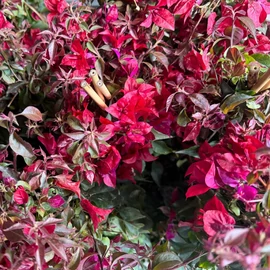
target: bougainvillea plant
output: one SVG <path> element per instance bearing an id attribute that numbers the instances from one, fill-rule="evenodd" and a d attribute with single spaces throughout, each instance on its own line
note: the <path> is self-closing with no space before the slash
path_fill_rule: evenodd
<path id="1" fill-rule="evenodd" d="M 270 3 L 266 0 L 140 0 L 118 1 L 93 1 L 39 0 L 3 0 L 0 9 L 0 269 L 27 270 L 64 269 L 68 270 L 169 269 L 270 269 L 270 263 L 270 56 L 270 29 L 267 19 L 270 14 Z"/>

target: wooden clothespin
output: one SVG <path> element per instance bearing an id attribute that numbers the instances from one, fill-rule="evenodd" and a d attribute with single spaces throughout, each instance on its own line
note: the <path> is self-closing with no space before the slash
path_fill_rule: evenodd
<path id="1" fill-rule="evenodd" d="M 105 97 L 107 100 L 111 99 L 111 94 L 108 89 L 104 83 L 99 77 L 96 71 L 97 70 L 92 69 L 89 74 L 91 76 L 94 87 L 94 90 L 86 81 L 82 81 L 81 86 L 97 104 L 101 109 L 105 110 L 107 107 L 107 105 L 105 103 Z"/>

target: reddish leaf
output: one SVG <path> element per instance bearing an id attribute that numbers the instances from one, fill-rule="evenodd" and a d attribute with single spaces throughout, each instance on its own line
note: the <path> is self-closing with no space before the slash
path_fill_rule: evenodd
<path id="1" fill-rule="evenodd" d="M 52 160 L 47 162 L 47 169 L 51 169 L 50 170 L 54 169 L 58 169 L 67 170 L 72 172 L 73 170 L 69 168 L 66 162 L 59 156 L 55 156 L 57 155 L 53 156 Z"/>
<path id="2" fill-rule="evenodd" d="M 116 173 L 114 172 L 109 173 L 104 175 L 102 175 L 102 177 L 104 184 L 110 187 L 115 188 L 116 186 Z"/>
<path id="3" fill-rule="evenodd" d="M 194 104 L 196 106 L 207 112 L 209 111 L 209 107 L 210 107 L 208 100 L 201 94 L 197 93 L 195 93 L 189 96 L 189 97 Z"/>
<path id="4" fill-rule="evenodd" d="M 167 0 L 159 0 L 159 1 L 156 5 L 157 7 L 166 6 L 167 4 Z"/>
<path id="5" fill-rule="evenodd" d="M 112 209 L 105 209 L 99 208 L 93 205 L 86 199 L 82 199 L 81 201 L 81 205 L 84 210 L 89 214 L 93 222 L 94 228 L 96 230 L 101 222 L 105 220 L 109 214 L 114 210 Z"/>
<path id="6" fill-rule="evenodd" d="M 214 195 L 205 205 L 203 209 L 204 211 L 213 210 L 218 210 L 222 212 L 227 214 L 228 213 L 225 207 L 222 203 L 217 197 L 217 196 Z"/>
<path id="7" fill-rule="evenodd" d="M 233 42 L 232 41 L 233 45 L 237 44 L 241 42 L 244 36 L 244 32 L 241 28 L 237 27 L 234 27 L 234 30 L 232 38 Z"/>
<path id="8" fill-rule="evenodd" d="M 215 163 L 213 162 L 212 162 L 210 167 L 208 171 L 205 176 L 205 184 L 209 187 L 213 189 L 215 189 L 219 188 L 219 187 L 216 182 L 215 175 L 216 171 L 215 167 Z"/>
<path id="9" fill-rule="evenodd" d="M 19 205 L 26 204 L 28 201 L 28 195 L 25 190 L 22 186 L 19 186 L 17 190 L 14 192 L 13 196 L 15 203 L 17 203 Z"/>
<path id="10" fill-rule="evenodd" d="M 244 17 L 239 17 L 239 20 L 249 29 L 255 40 L 257 42 L 256 26 L 255 25 L 253 21 L 248 17 L 242 16 Z"/>
<path id="11" fill-rule="evenodd" d="M 198 184 L 194 185 L 188 188 L 187 192 L 186 193 L 186 198 L 197 196 L 205 193 L 209 190 L 210 190 L 210 188 L 204 184 Z"/>
<path id="12" fill-rule="evenodd" d="M 233 225 L 235 224 L 235 220 L 229 215 L 220 211 L 216 210 L 210 210 L 206 212 L 205 212 L 203 216 L 204 228 L 205 232 L 210 236 L 213 236 L 217 233 L 224 233 L 229 230 L 233 229 Z"/>
<path id="13" fill-rule="evenodd" d="M 111 5 L 113 6 L 110 6 L 106 17 L 106 21 L 107 23 L 116 21 L 118 17 L 118 9 L 116 5 Z"/>
<path id="14" fill-rule="evenodd" d="M 6 221 L 5 220 L 0 228 L 2 232 L 9 241 L 14 242 L 18 242 L 25 239 L 25 237 L 23 233 L 23 227 L 19 226 L 17 230 L 16 228 L 10 230 L 8 229 L 19 223 L 16 223 L 7 218 Z"/>
<path id="15" fill-rule="evenodd" d="M 102 159 L 99 163 L 98 168 L 99 166 L 99 172 L 103 174 L 106 174 L 111 172 L 111 171 L 116 169 L 120 161 L 121 157 L 117 149 L 113 146 L 112 146 L 108 152 L 106 158 Z"/>
<path id="16" fill-rule="evenodd" d="M 148 16 L 140 25 L 144 27 L 148 28 L 152 25 L 153 19 L 152 13 L 149 13 Z"/>
<path id="17" fill-rule="evenodd" d="M 197 0 L 179 0 L 174 9 L 174 14 L 177 15 L 183 15 L 184 17 L 184 21 L 186 21 L 186 20 L 190 14 L 194 5 L 196 1 Z"/>
<path id="18" fill-rule="evenodd" d="M 166 104 L 166 111 L 167 113 L 170 108 L 172 103 L 172 102 L 174 98 L 177 93 L 176 91 L 176 93 L 172 93 L 167 99 Z"/>
<path id="19" fill-rule="evenodd" d="M 158 8 L 153 11 L 153 22 L 158 26 L 162 28 L 168 29 L 174 31 L 175 27 L 175 20 L 173 15 L 167 10 L 163 8 Z"/>
<path id="20" fill-rule="evenodd" d="M 184 64 L 186 69 L 196 74 L 200 74 L 205 71 L 210 69 L 209 58 L 206 51 L 202 51 L 204 52 L 202 54 L 193 49 L 189 52 L 189 53 L 185 55 L 184 60 Z"/>
<path id="21" fill-rule="evenodd" d="M 57 239 L 54 239 L 53 241 L 50 239 L 48 239 L 47 242 L 51 248 L 55 253 L 58 256 L 64 261 L 68 261 L 67 255 L 66 254 L 65 249 L 60 241 L 57 241 Z"/>
<path id="22" fill-rule="evenodd" d="M 73 176 L 74 175 L 69 175 L 61 174 L 63 175 L 58 175 L 53 178 L 56 178 L 56 183 L 55 181 L 56 186 L 60 187 L 61 188 L 69 190 L 73 192 L 80 198 L 80 182 L 75 182 L 71 181 L 71 179 Z"/>
<path id="23" fill-rule="evenodd" d="M 1 11 L 0 14 L 0 29 L 5 28 L 10 28 L 10 29 L 14 28 L 14 26 L 6 20 L 6 19 L 3 13 Z"/>
<path id="24" fill-rule="evenodd" d="M 255 27 L 257 27 L 261 26 L 262 22 L 264 22 L 267 16 L 267 14 L 263 8 L 262 7 L 260 2 L 257 2 L 253 1 L 249 3 L 247 13 L 248 17 L 254 22 Z"/>
<path id="25" fill-rule="evenodd" d="M 48 10 L 53 13 L 59 13 L 59 14 L 63 12 L 68 5 L 66 1 L 64 0 L 44 0 L 44 3 Z"/>
<path id="26" fill-rule="evenodd" d="M 81 44 L 80 40 L 77 39 L 73 41 L 71 45 L 71 51 L 75 54 L 69 54 L 64 56 L 61 63 L 63 65 L 71 66 L 71 67 L 75 68 L 81 72 L 81 74 L 85 74 L 87 69 L 88 71 L 90 68 L 86 58 L 86 53 L 83 48 Z"/>
<path id="27" fill-rule="evenodd" d="M 196 143 L 197 143 L 197 139 L 201 129 L 201 125 L 200 122 L 190 122 L 185 128 L 184 136 L 183 141 L 183 142 L 188 141 L 192 141 L 192 140 Z"/>
<path id="28" fill-rule="evenodd" d="M 215 20 L 217 16 L 216 12 L 212 12 L 209 16 L 208 18 L 207 27 L 207 34 L 210 35 L 212 34 L 214 28 L 215 22 Z"/>
<path id="29" fill-rule="evenodd" d="M 167 0 L 167 5 L 169 8 L 173 5 L 179 1 L 180 0 Z"/>
<path id="30" fill-rule="evenodd" d="M 46 147 L 46 149 L 50 155 L 56 154 L 55 153 L 57 148 L 57 144 L 54 137 L 51 133 L 44 133 L 43 136 L 44 137 L 38 136 L 38 140 Z"/>
<path id="31" fill-rule="evenodd" d="M 190 165 L 186 173 L 186 176 L 191 175 L 190 178 L 190 182 L 196 182 L 205 184 L 205 177 L 207 173 L 210 169 L 212 163 L 210 161 L 204 160 L 200 160 L 200 161 L 193 163 Z"/>
<path id="32" fill-rule="evenodd" d="M 58 208 L 62 206 L 65 202 L 65 201 L 59 194 L 57 195 L 56 195 L 52 197 L 48 200 L 48 204 L 49 203 L 51 207 L 56 208 Z"/>

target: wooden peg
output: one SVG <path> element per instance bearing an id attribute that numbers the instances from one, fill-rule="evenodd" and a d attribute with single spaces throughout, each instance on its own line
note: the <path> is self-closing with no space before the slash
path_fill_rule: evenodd
<path id="1" fill-rule="evenodd" d="M 105 97 L 105 98 L 109 100 L 110 98 L 111 100 L 111 94 L 106 86 L 102 80 L 99 80 L 97 83 L 97 87 L 102 93 Z"/>
<path id="2" fill-rule="evenodd" d="M 104 95 L 106 99 L 111 99 L 111 95 L 108 89 L 102 80 L 100 80 L 96 71 L 96 70 L 93 69 L 89 71 L 91 72 L 89 73 L 92 79 L 96 92 L 100 94 L 101 92 Z"/>
<path id="3" fill-rule="evenodd" d="M 97 104 L 101 109 L 105 110 L 107 107 L 107 105 L 105 103 L 94 90 L 86 81 L 82 81 L 81 84 L 81 86 L 89 95 Z"/>
<path id="4" fill-rule="evenodd" d="M 97 85 L 97 83 L 100 79 L 95 69 L 91 69 L 89 74 L 91 77 L 94 85 Z"/>
<path id="5" fill-rule="evenodd" d="M 257 62 L 251 62 L 249 65 L 249 70 L 247 80 L 248 84 L 248 88 L 251 89 L 257 82 L 259 77 L 260 69 L 260 64 Z"/>
<path id="6" fill-rule="evenodd" d="M 257 82 L 252 88 L 252 90 L 256 93 L 260 92 L 262 89 L 263 91 L 269 82 L 270 80 L 270 67 L 261 77 Z"/>

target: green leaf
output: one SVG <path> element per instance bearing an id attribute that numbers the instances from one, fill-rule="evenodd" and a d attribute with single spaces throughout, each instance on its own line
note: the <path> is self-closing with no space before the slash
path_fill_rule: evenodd
<path id="1" fill-rule="evenodd" d="M 259 103 L 258 105 L 254 100 L 248 100 L 247 99 L 246 104 L 249 109 L 259 109 L 261 107 Z"/>
<path id="2" fill-rule="evenodd" d="M 163 262 L 154 267 L 153 270 L 174 270 L 178 269 L 181 265 L 182 263 L 179 261 L 169 261 L 167 262 Z"/>
<path id="3" fill-rule="evenodd" d="M 253 111 L 255 119 L 259 121 L 260 123 L 264 124 L 266 119 L 265 115 L 259 110 L 255 109 Z"/>
<path id="4" fill-rule="evenodd" d="M 172 149 L 167 146 L 167 144 L 163 141 L 153 141 L 152 144 L 153 151 L 158 155 L 166 155 L 172 153 Z"/>
<path id="5" fill-rule="evenodd" d="M 177 154 L 182 154 L 197 158 L 199 158 L 198 152 L 199 146 L 193 146 L 187 149 L 180 150 L 175 152 Z"/>
<path id="6" fill-rule="evenodd" d="M 256 176 L 256 174 L 253 174 L 252 172 L 248 174 L 247 179 L 248 184 L 251 185 L 255 183 L 258 179 Z"/>
<path id="7" fill-rule="evenodd" d="M 124 232 L 126 233 L 126 239 L 131 239 L 139 237 L 140 233 L 140 229 L 145 225 L 142 223 L 133 223 L 125 221 L 123 221 L 123 222 L 125 226 Z"/>
<path id="8" fill-rule="evenodd" d="M 30 166 L 36 158 L 35 156 L 31 157 L 33 158 L 23 157 L 26 164 L 26 165 Z"/>
<path id="9" fill-rule="evenodd" d="M 256 60 L 247 53 L 244 53 L 243 55 L 245 59 L 247 65 L 250 63 L 255 61 Z"/>
<path id="10" fill-rule="evenodd" d="M 141 214 L 141 213 L 138 209 L 130 207 L 124 207 L 126 208 L 121 208 L 121 210 L 119 212 L 121 217 L 126 221 L 134 221 L 140 219 L 145 218 L 145 216 Z"/>
<path id="11" fill-rule="evenodd" d="M 90 41 L 88 41 L 86 45 L 87 45 L 88 50 L 96 55 L 98 55 L 98 52 L 96 48 L 92 42 Z"/>
<path id="12" fill-rule="evenodd" d="M 156 184 L 159 186 L 161 185 L 161 181 L 162 175 L 164 171 L 164 169 L 163 165 L 159 162 L 157 161 L 153 161 L 151 165 L 151 175 Z"/>
<path id="13" fill-rule="evenodd" d="M 122 234 L 125 239 L 132 240 L 136 239 L 139 237 L 141 228 L 145 225 L 141 223 L 133 223 L 125 221 L 122 219 L 117 217 L 113 217 L 109 219 L 110 227 L 112 228 L 111 232 L 112 231 Z"/>
<path id="14" fill-rule="evenodd" d="M 23 157 L 32 158 L 35 156 L 31 145 L 23 140 L 16 132 L 14 132 L 10 135 L 9 140 L 9 144 L 11 148 L 16 154 L 21 156 Z"/>
<path id="15" fill-rule="evenodd" d="M 18 64 L 15 63 L 14 65 L 14 63 L 9 66 L 13 67 L 11 68 L 18 71 L 22 71 L 25 69 L 23 67 Z"/>
<path id="16" fill-rule="evenodd" d="M 23 86 L 27 85 L 28 82 L 26 81 L 20 81 L 16 82 L 12 84 L 11 83 L 8 87 L 8 92 L 11 93 L 15 94 L 17 91 L 18 90 Z"/>
<path id="17" fill-rule="evenodd" d="M 239 93 L 238 92 L 234 94 L 225 99 L 221 106 L 221 110 L 222 110 L 224 114 L 226 114 L 231 111 L 237 106 L 252 98 L 253 97 L 245 94 Z"/>
<path id="18" fill-rule="evenodd" d="M 256 61 L 263 65 L 267 67 L 270 67 L 270 55 L 266 54 L 263 54 L 257 53 L 252 55 L 251 55 Z"/>
<path id="19" fill-rule="evenodd" d="M 41 204 L 42 208 L 46 211 L 48 211 L 46 212 L 50 211 L 52 207 L 51 207 L 49 203 L 45 202 L 44 202 L 42 203 Z"/>
<path id="20" fill-rule="evenodd" d="M 80 121 L 76 118 L 75 117 L 70 115 L 69 117 L 68 115 L 67 121 L 68 125 L 74 129 L 75 130 L 80 131 L 84 131 L 84 129 L 80 123 Z"/>
<path id="21" fill-rule="evenodd" d="M 32 26 L 32 28 L 37 29 L 43 30 L 48 29 L 48 24 L 45 22 L 38 20 L 40 21 L 35 21 L 31 24 Z"/>
<path id="22" fill-rule="evenodd" d="M 155 138 L 155 140 L 163 140 L 172 138 L 173 137 L 162 133 L 158 131 L 153 128 L 152 128 L 151 132 L 154 134 Z"/>
<path id="23" fill-rule="evenodd" d="M 174 253 L 172 252 L 164 252 L 156 255 L 153 261 L 153 269 L 155 270 L 170 269 L 174 269 L 171 267 L 175 267 L 175 266 L 180 264 L 181 262 L 180 258 Z M 168 267 L 170 268 L 167 268 Z"/>
<path id="24" fill-rule="evenodd" d="M 14 78 L 7 74 L 8 73 L 3 71 L 2 74 L 2 78 L 8 85 L 13 84 L 14 84 L 16 80 Z"/>
<path id="25" fill-rule="evenodd" d="M 180 126 L 184 127 L 192 120 L 187 116 L 186 111 L 184 108 L 179 114 L 177 118 L 177 124 Z"/>
<path id="26" fill-rule="evenodd" d="M 240 216 L 240 210 L 238 206 L 236 205 L 236 201 L 233 201 L 230 205 L 230 209 L 236 216 Z"/>
<path id="27" fill-rule="evenodd" d="M 215 266 L 216 265 L 208 261 L 204 261 L 199 263 L 199 267 L 203 269 L 212 270 L 217 269 L 217 267 Z"/>
<path id="28" fill-rule="evenodd" d="M 262 201 L 262 205 L 266 211 L 269 211 L 270 209 L 270 190 L 268 190 L 264 195 Z"/>
<path id="29" fill-rule="evenodd" d="M 85 32 L 89 32 L 89 28 L 87 23 L 85 22 L 80 23 L 79 25 L 81 29 L 87 31 Z"/>
<path id="30" fill-rule="evenodd" d="M 67 268 L 71 270 L 76 270 L 81 260 L 81 248 L 78 248 L 74 254 L 73 254 L 72 258 L 69 263 Z"/>
<path id="31" fill-rule="evenodd" d="M 16 183 L 16 187 L 21 186 L 22 186 L 27 190 L 31 191 L 31 186 L 26 182 L 21 180 Z"/>
<path id="32" fill-rule="evenodd" d="M 95 63 L 95 68 L 97 72 L 98 75 L 102 78 L 105 68 L 105 64 L 103 59 L 102 58 L 98 58 Z"/>

